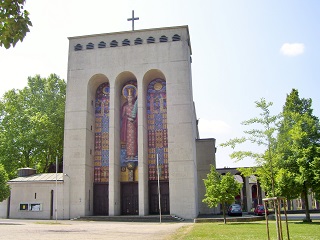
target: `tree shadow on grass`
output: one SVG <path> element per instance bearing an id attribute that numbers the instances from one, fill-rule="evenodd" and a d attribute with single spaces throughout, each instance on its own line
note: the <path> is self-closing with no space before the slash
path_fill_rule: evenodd
<path id="1" fill-rule="evenodd" d="M 320 225 L 320 221 L 316 222 L 292 222 L 290 223 L 296 224 L 311 225 Z"/>
<path id="2" fill-rule="evenodd" d="M 218 223 L 218 225 L 238 225 L 236 226 L 243 225 L 262 225 L 266 223 L 260 222 L 262 223 L 250 222 L 227 222 L 226 224 L 222 223 Z"/>

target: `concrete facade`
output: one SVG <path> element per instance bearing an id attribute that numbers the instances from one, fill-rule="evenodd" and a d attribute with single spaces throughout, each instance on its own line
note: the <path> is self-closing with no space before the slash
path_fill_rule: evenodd
<path id="1" fill-rule="evenodd" d="M 139 163 L 138 170 L 139 179 L 138 183 L 139 195 L 139 215 L 149 215 L 148 190 L 148 165 L 146 115 L 146 92 L 147 86 L 154 78 L 160 78 L 166 80 L 167 98 L 167 113 L 170 202 L 170 213 L 189 219 L 197 217 L 199 210 L 197 155 L 196 142 L 197 136 L 197 126 L 192 91 L 191 66 L 191 50 L 188 26 L 177 27 L 163 28 L 75 37 L 69 38 L 69 58 L 65 124 L 64 171 L 69 177 L 68 181 L 70 194 L 70 218 L 93 214 L 93 156 L 95 127 L 94 122 L 94 108 L 93 104 L 97 87 L 104 82 L 109 82 L 110 86 L 109 135 L 110 162 L 109 195 L 109 216 L 120 215 L 120 167 L 119 163 L 120 155 L 120 99 L 119 95 L 124 83 L 131 79 L 137 80 L 138 102 L 138 154 Z M 206 153 L 214 164 L 214 147 Z M 115 40 L 119 43 L 117 47 L 110 47 L 109 43 Z M 121 46 L 124 39 L 131 41 L 129 46 Z M 142 44 L 134 45 L 134 41 L 138 38 L 142 38 Z M 106 43 L 106 48 L 98 48 L 98 44 L 102 42 Z M 154 43 L 146 43 L 149 37 L 154 37 Z M 160 43 L 160 37 L 167 36 L 167 41 Z M 177 42 L 172 39 L 175 34 L 180 38 Z M 81 45 L 83 50 L 75 51 L 77 46 Z M 93 49 L 87 49 L 88 44 L 94 45 Z"/>

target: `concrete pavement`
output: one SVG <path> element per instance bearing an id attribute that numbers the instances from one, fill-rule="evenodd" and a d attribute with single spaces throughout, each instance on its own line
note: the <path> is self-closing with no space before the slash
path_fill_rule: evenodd
<path id="1" fill-rule="evenodd" d="M 305 214 L 301 213 L 297 213 L 299 214 L 287 214 L 288 221 L 289 220 L 301 220 L 305 219 Z M 312 220 L 320 220 L 320 213 L 310 213 L 310 216 Z M 283 214 L 281 214 L 281 219 L 285 220 L 285 215 Z"/>
<path id="2" fill-rule="evenodd" d="M 57 223 L 53 220 L 34 220 L 0 219 L 0 239 L 3 240 L 45 240 L 55 240 L 59 239 L 70 240 L 76 240 L 117 239 L 150 239 L 159 240 L 164 239 L 179 229 L 180 227 L 192 224 L 187 222 L 171 223 L 135 223 L 113 222 L 72 221 L 68 220 L 58 220 Z"/>

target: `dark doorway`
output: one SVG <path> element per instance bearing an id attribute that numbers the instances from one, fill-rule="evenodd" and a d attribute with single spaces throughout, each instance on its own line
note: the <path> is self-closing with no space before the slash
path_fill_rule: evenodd
<path id="1" fill-rule="evenodd" d="M 10 216 L 10 208 L 11 200 L 11 196 L 9 196 L 8 200 L 7 204 L 8 202 L 7 209 L 7 217 L 9 220 Z"/>
<path id="2" fill-rule="evenodd" d="M 158 182 L 156 181 L 150 181 L 149 184 L 149 210 L 150 214 L 160 214 L 159 209 L 159 205 L 158 186 Z M 169 182 L 160 182 L 161 206 L 161 213 L 164 214 L 170 214 L 170 209 L 169 190 Z"/>
<path id="3" fill-rule="evenodd" d="M 139 213 L 138 191 L 138 183 L 132 182 L 122 182 L 121 185 L 121 214 L 124 215 L 138 215 Z"/>
<path id="4" fill-rule="evenodd" d="M 94 186 L 94 193 L 93 191 L 94 196 L 93 205 L 93 209 L 94 215 L 98 215 L 107 216 L 109 213 L 109 190 L 108 183 L 95 183 Z"/>
<path id="5" fill-rule="evenodd" d="M 54 196 L 54 192 L 55 191 L 51 190 L 50 197 L 50 219 L 53 219 L 53 210 Z"/>

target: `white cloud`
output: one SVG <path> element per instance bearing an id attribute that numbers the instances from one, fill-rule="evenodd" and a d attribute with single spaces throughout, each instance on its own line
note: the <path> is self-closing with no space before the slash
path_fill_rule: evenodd
<path id="1" fill-rule="evenodd" d="M 205 135 L 211 135 L 211 138 L 212 137 L 216 137 L 211 134 L 229 134 L 231 131 L 231 127 L 225 122 L 221 120 L 214 120 L 200 119 L 199 122 L 199 128 L 200 136 Z"/>
<path id="2" fill-rule="evenodd" d="M 290 56 L 296 56 L 304 53 L 304 51 L 305 47 L 303 43 L 284 43 L 281 48 L 280 51 L 283 55 Z"/>

